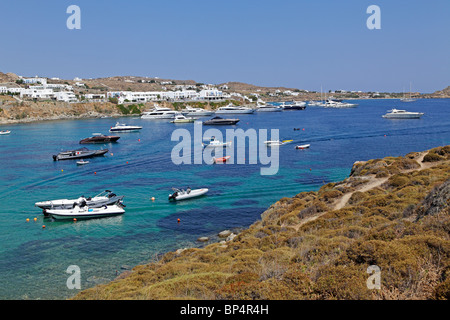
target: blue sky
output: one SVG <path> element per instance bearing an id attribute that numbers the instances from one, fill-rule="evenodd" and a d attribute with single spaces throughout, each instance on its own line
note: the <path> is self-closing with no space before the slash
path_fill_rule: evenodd
<path id="1" fill-rule="evenodd" d="M 289 0 L 230 0 L 226 1 L 204 0 L 127 0 L 0 0 L 0 29 L 2 33 L 0 51 L 0 71 L 27 76 L 37 75 L 67 79 L 79 78 L 92 78 L 122 75 L 144 76 L 177 79 L 190 79 L 206 83 L 245 82 L 263 86 L 282 86 L 309 90 L 336 89 L 374 91 L 409 91 L 410 81 L 414 91 L 433 92 L 450 85 L 450 0 L 417 1 L 387 0 Z M 74 4 L 81 8 L 81 30 L 70 30 L 66 27 L 67 7 Z M 365 10 L 373 3 L 381 8 L 381 30 L 369 30 L 365 24 L 370 15 Z"/>

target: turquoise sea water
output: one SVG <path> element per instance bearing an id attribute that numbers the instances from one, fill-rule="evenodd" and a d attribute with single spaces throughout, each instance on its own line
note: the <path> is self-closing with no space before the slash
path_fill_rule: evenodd
<path id="1" fill-rule="evenodd" d="M 248 129 L 280 129 L 280 139 L 294 139 L 292 143 L 280 147 L 280 169 L 276 175 L 264 176 L 260 174 L 261 164 L 208 165 L 204 164 L 176 165 L 171 162 L 171 150 L 177 143 L 170 140 L 175 128 L 184 128 L 193 133 L 193 124 L 172 124 L 165 120 L 156 121 L 137 118 L 121 118 L 120 122 L 144 126 L 140 132 L 118 134 L 122 137 L 117 143 L 102 145 L 86 145 L 91 149 L 109 148 L 109 153 L 104 157 L 90 159 L 89 165 L 77 166 L 75 161 L 53 161 L 51 156 L 59 151 L 80 148 L 78 141 L 96 132 L 106 133 L 118 119 L 98 119 L 67 121 L 57 121 L 1 126 L 12 131 L 10 135 L 0 137 L 0 299 L 66 299 L 79 291 L 67 289 L 66 280 L 71 275 L 65 272 L 70 265 L 80 266 L 82 290 L 113 278 L 127 267 L 152 261 L 158 254 L 184 247 L 200 246 L 196 239 L 201 236 L 210 236 L 216 241 L 215 235 L 224 229 L 245 228 L 260 218 L 261 213 L 280 198 L 311 190 L 317 190 L 322 184 L 347 178 L 354 161 L 391 156 L 399 156 L 414 151 L 420 151 L 450 143 L 450 100 L 435 99 L 404 103 L 394 100 L 360 100 L 357 108 L 339 110 L 310 107 L 302 111 L 292 111 L 235 116 L 242 120 L 235 128 Z M 45 217 L 33 203 L 44 200 L 94 195 L 106 189 L 125 196 L 126 212 L 123 216 L 75 222 L 54 221 Z M 169 203 L 167 197 L 172 187 L 206 187 L 210 189 L 208 196 L 184 202 Z M 426 113 L 420 120 L 387 120 L 380 116 L 393 107 Z M 309 150 L 294 150 L 295 144 L 311 143 Z M 231 127 L 217 127 L 223 132 Z"/>

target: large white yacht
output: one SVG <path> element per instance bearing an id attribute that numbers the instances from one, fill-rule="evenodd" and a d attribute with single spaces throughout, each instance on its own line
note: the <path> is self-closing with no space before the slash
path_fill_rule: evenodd
<path id="1" fill-rule="evenodd" d="M 282 109 L 287 111 L 290 110 L 304 110 L 306 107 L 306 102 L 302 101 L 292 101 L 290 102 L 282 102 L 282 104 L 280 106 Z"/>
<path id="2" fill-rule="evenodd" d="M 391 110 L 389 110 L 386 114 L 382 116 L 383 118 L 394 119 L 416 119 L 421 118 L 424 114 L 425 113 L 415 112 L 409 112 L 405 110 L 393 109 Z"/>
<path id="3" fill-rule="evenodd" d="M 352 108 L 357 106 L 357 104 L 349 103 L 339 101 L 331 100 L 333 99 L 329 99 L 321 106 L 328 108 Z"/>
<path id="4" fill-rule="evenodd" d="M 188 106 L 186 106 L 186 108 L 180 112 L 186 116 L 192 117 L 193 116 L 210 116 L 214 114 L 214 111 L 207 110 L 200 108 L 195 108 Z"/>
<path id="5" fill-rule="evenodd" d="M 171 119 L 175 118 L 176 115 L 180 115 L 181 113 L 177 111 L 175 111 L 169 108 L 155 106 L 153 110 L 144 112 L 141 117 L 143 119 Z"/>
<path id="6" fill-rule="evenodd" d="M 249 114 L 254 113 L 255 110 L 251 108 L 240 106 L 236 106 L 231 103 L 229 105 L 222 107 L 218 108 L 215 113 L 218 114 Z"/>
<path id="7" fill-rule="evenodd" d="M 256 110 L 258 112 L 275 112 L 282 111 L 282 109 L 281 107 L 270 104 L 268 104 L 261 100 L 258 100 L 255 111 Z"/>

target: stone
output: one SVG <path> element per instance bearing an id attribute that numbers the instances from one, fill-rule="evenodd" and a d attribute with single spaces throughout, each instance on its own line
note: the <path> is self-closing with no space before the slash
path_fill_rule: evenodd
<path id="1" fill-rule="evenodd" d="M 232 232 L 229 230 L 225 230 L 221 232 L 218 234 L 219 237 L 224 238 L 229 237 L 227 236 L 231 235 Z"/>

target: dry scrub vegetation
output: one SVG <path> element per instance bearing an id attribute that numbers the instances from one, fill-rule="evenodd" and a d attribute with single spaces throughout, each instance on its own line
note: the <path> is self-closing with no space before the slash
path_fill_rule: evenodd
<path id="1" fill-rule="evenodd" d="M 424 153 L 411 153 L 404 157 L 379 159 L 355 163 L 350 177 L 340 183 L 329 183 L 316 192 L 303 192 L 291 198 L 280 199 L 263 213 L 261 219 L 236 237 L 225 246 L 218 243 L 209 245 L 203 249 L 194 248 L 178 253 L 167 253 L 157 262 L 135 267 L 132 272 L 109 283 L 80 292 L 74 299 L 361 299 L 448 299 L 450 294 L 450 214 L 450 146 L 433 149 Z M 366 285 L 367 269 L 371 264 L 381 267 L 381 290 L 369 290 Z M 336 210 L 334 205 L 347 195 L 348 201 Z M 364 189 L 373 179 L 380 181 L 376 187 Z"/>

